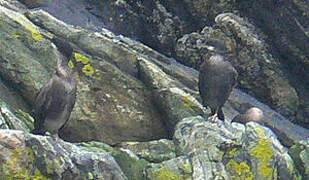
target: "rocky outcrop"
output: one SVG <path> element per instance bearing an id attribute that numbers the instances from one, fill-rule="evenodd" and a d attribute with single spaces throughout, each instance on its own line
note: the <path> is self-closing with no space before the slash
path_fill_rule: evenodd
<path id="1" fill-rule="evenodd" d="M 274 111 L 268 106 L 260 102 L 237 89 L 234 89 L 231 94 L 229 102 L 231 106 L 238 110 L 238 112 L 245 113 L 245 111 L 251 107 L 257 107 L 263 111 L 264 119 L 263 118 L 264 125 L 270 128 L 277 135 L 280 142 L 289 147 L 298 142 L 309 138 L 309 133 L 308 129 L 302 127 L 290 122 L 289 120 L 284 117 L 280 114 Z M 227 112 L 233 112 L 231 111 L 224 111 Z M 238 115 L 233 115 L 233 117 L 237 116 Z"/>
<path id="2" fill-rule="evenodd" d="M 295 165 L 300 172 L 302 175 L 303 173 L 303 179 L 308 179 L 309 177 L 309 168 L 308 170 L 309 164 L 308 158 L 309 156 L 309 139 L 301 141 L 290 148 L 289 153 L 290 155 L 293 159 L 295 163 Z"/>
<path id="3" fill-rule="evenodd" d="M 308 22 L 309 14 L 309 5 L 307 1 L 299 0 L 277 2 L 277 1 L 266 0 L 261 3 L 252 1 L 248 2 L 242 2 L 237 4 L 237 7 L 243 11 L 240 11 L 241 15 L 247 17 L 267 35 L 266 41 L 270 44 L 271 48 L 272 54 L 277 55 L 282 66 L 285 70 L 285 74 L 289 79 L 292 85 L 295 87 L 300 98 L 300 105 L 297 114 L 298 123 L 303 125 L 309 129 L 309 95 L 307 90 L 308 88 L 309 77 L 308 73 L 309 69 L 309 46 L 308 42 L 309 38 Z"/>
<path id="4" fill-rule="evenodd" d="M 229 37 L 235 39 L 238 46 L 236 50 L 237 55 L 237 59 L 234 63 L 240 75 L 239 82 L 241 88 L 245 89 L 249 94 L 253 94 L 261 100 L 275 109 L 283 115 L 291 119 L 295 119 L 295 117 L 299 103 L 299 99 L 295 90 L 284 75 L 279 62 L 275 57 L 273 57 L 269 50 L 269 45 L 265 43 L 262 33 L 260 35 L 254 26 L 233 14 L 221 14 L 216 17 L 216 22 L 218 26 L 224 33 L 229 35 Z"/>
<path id="5" fill-rule="evenodd" d="M 176 48 L 177 56 L 183 63 L 191 66 L 192 67 L 199 68 L 199 66 L 204 60 L 209 58 L 210 54 L 208 51 L 209 45 L 215 48 L 221 53 L 225 55 L 231 59 L 232 63 L 237 70 L 239 75 L 238 80 L 238 86 L 250 94 L 256 96 L 263 102 L 269 105 L 273 108 L 277 110 L 283 115 L 294 120 L 299 102 L 297 94 L 287 78 L 283 76 L 283 72 L 277 59 L 273 57 L 268 49 L 270 49 L 266 42 L 262 39 L 262 35 L 258 34 L 256 28 L 251 24 L 245 20 L 237 16 L 230 13 L 226 14 L 221 14 L 216 17 L 216 29 L 210 27 L 206 27 L 199 33 L 192 33 L 185 36 L 178 40 Z"/>
<path id="6" fill-rule="evenodd" d="M 142 58 L 138 58 L 138 65 L 139 75 L 145 84 L 152 89 L 154 101 L 159 109 L 165 116 L 165 122 L 169 132 L 172 137 L 175 125 L 181 120 L 186 117 L 192 116 L 194 115 L 203 114 L 202 106 L 191 94 L 186 92 L 182 89 L 178 87 L 182 85 L 176 80 L 171 79 L 170 77 L 154 64 Z"/>
<path id="7" fill-rule="evenodd" d="M 291 158 L 288 154 L 287 149 L 281 145 L 274 134 L 269 129 L 252 122 L 245 127 L 241 125 L 233 126 L 227 123 L 220 127 L 215 123 L 206 122 L 202 117 L 192 117 L 186 118 L 177 125 L 174 138 L 177 155 L 188 155 L 192 164 L 192 179 L 215 179 L 219 178 L 228 179 L 238 178 L 243 179 L 294 179 L 300 177 Z"/>
<path id="8" fill-rule="evenodd" d="M 78 48 L 77 47 L 74 56 L 70 63 L 71 67 L 76 71 L 75 76 L 78 82 L 78 97 L 75 107 L 68 125 L 61 133 L 62 138 L 72 141 L 85 141 L 94 140 L 103 141 L 111 144 L 125 140 L 148 140 L 158 138 L 166 137 L 166 131 L 158 112 L 156 111 L 149 98 L 150 92 L 144 85 L 132 77 L 128 76 L 117 68 L 116 61 L 112 64 L 102 57 L 100 58 L 89 55 Z M 0 28 L 2 32 L 1 41 L 3 46 L 0 61 L 1 68 L 0 73 L 5 80 L 10 82 L 10 86 L 16 86 L 23 97 L 27 100 L 29 104 L 32 104 L 36 94 L 40 88 L 51 76 L 54 71 L 55 64 L 57 60 L 57 55 L 56 50 L 47 38 L 53 36 L 33 24 L 23 15 L 1 7 L 2 24 Z M 78 31 L 77 35 L 88 36 L 86 31 L 78 30 L 66 25 L 50 16 L 46 14 L 40 18 L 46 17 L 45 23 L 51 23 L 50 28 L 58 28 L 67 30 L 64 36 L 68 34 Z M 102 47 L 105 52 L 110 52 L 109 49 Z M 85 131 L 78 131 L 81 127 Z M 111 53 L 121 53 L 119 51 Z M 112 43 L 112 39 L 108 42 Z M 122 60 L 126 60 L 121 56 Z M 131 54 L 134 57 L 133 51 Z"/>
<path id="9" fill-rule="evenodd" d="M 267 0 L 262 3 L 256 2 L 238 2 L 225 0 L 218 2 L 200 0 L 192 1 L 187 0 L 176 2 L 168 0 L 164 1 L 159 1 L 151 0 L 146 2 L 140 1 L 91 1 L 77 0 L 73 2 L 66 0 L 55 0 L 53 1 L 45 1 L 43 9 L 67 23 L 79 26 L 88 29 L 100 32 L 102 27 L 107 28 L 114 32 L 119 33 L 142 42 L 166 55 L 171 55 L 175 57 L 174 47 L 178 39 L 186 34 L 193 32 L 199 32 L 204 26 L 212 26 L 216 29 L 215 17 L 225 12 L 230 12 L 246 19 L 250 24 L 254 24 L 253 33 L 258 36 L 259 40 L 265 41 L 269 46 L 265 46 L 267 50 L 259 55 L 250 50 L 250 45 L 246 44 L 246 39 L 242 39 L 236 36 L 232 39 L 242 52 L 241 57 L 246 59 L 247 52 L 252 58 L 250 62 L 250 67 L 242 65 L 242 70 L 252 73 L 254 78 L 243 78 L 255 80 L 255 75 L 261 66 L 255 64 L 258 62 L 254 58 L 258 58 L 270 60 L 274 59 L 279 66 L 281 72 L 274 72 L 279 74 L 284 73 L 283 82 L 275 76 L 276 84 L 272 85 L 271 94 L 264 95 L 262 91 L 256 92 L 260 88 L 250 89 L 254 86 L 243 81 L 243 89 L 262 100 L 272 107 L 278 110 L 285 116 L 296 121 L 299 124 L 307 126 L 308 117 L 308 103 L 309 95 L 306 90 L 308 86 L 307 78 L 302 77 L 308 77 L 308 52 L 307 48 L 308 34 L 308 30 L 307 15 L 308 5 L 301 0 L 297 0 L 284 2 L 275 2 Z M 8 1 L 2 0 L 0 4 L 21 12 L 28 10 L 16 0 Z M 229 29 L 237 33 L 239 27 L 243 30 L 251 26 L 244 25 Z M 28 1 L 36 5 L 44 1 L 34 0 Z M 262 76 L 270 76 L 271 70 Z M 260 47 L 254 46 L 258 51 L 262 50 Z M 289 100 L 284 100 L 283 96 L 288 96 Z M 297 90 L 298 99 L 294 97 Z M 182 59 L 176 59 L 182 62 Z M 195 66 L 196 62 L 191 65 Z M 275 71 L 279 70 L 275 67 Z"/>
<path id="10" fill-rule="evenodd" d="M 165 139 L 162 139 L 153 141 L 145 142 L 124 142 L 120 144 L 121 148 L 124 149 L 128 149 L 133 152 L 139 157 L 148 161 L 148 162 L 152 162 L 156 163 L 164 161 L 175 158 L 176 156 L 174 143 L 170 140 Z"/>
<path id="11" fill-rule="evenodd" d="M 31 104 L 37 91 L 48 79 L 54 71 L 54 65 L 56 61 L 56 54 L 55 49 L 48 39 L 54 35 L 64 38 L 71 42 L 76 51 L 70 65 L 76 70 L 75 76 L 78 81 L 78 96 L 75 108 L 67 127 L 62 130 L 61 137 L 71 141 L 84 141 L 95 140 L 102 141 L 112 144 L 122 141 L 142 141 L 167 137 L 166 125 L 170 136 L 172 136 L 175 124 L 185 117 L 203 114 L 203 109 L 198 101 L 197 79 L 198 73 L 194 70 L 177 63 L 174 59 L 169 58 L 140 43 L 124 37 L 120 35 L 116 36 L 112 32 L 105 30 L 100 33 L 96 33 L 64 24 L 43 11 L 39 10 L 28 12 L 26 18 L 22 15 L 2 7 L 4 20 L 2 28 L 4 32 L 2 37 L 5 44 L 2 49 L 6 50 L 1 55 L 2 66 L 1 71 L 2 77 L 18 88 L 18 91 L 29 104 Z M 257 104 L 254 99 L 239 91 L 229 99 L 229 101 L 223 109 L 230 120 L 237 114 L 239 104 L 246 103 Z M 288 129 L 282 129 L 285 135 L 292 136 L 296 133 Z M 19 33 L 14 34 L 13 27 L 5 24 L 13 24 L 16 23 L 16 27 L 20 28 Z M 12 50 L 12 46 L 23 49 L 20 53 Z M 307 135 L 302 135 L 295 138 L 289 138 L 297 141 Z M 33 25 L 27 18 L 35 22 L 38 26 Z M 208 33 L 213 31 L 208 28 L 204 28 Z M 214 30 L 212 34 L 222 36 Z M 279 126 L 276 120 L 272 125 Z M 4 41 L 6 37 L 13 41 Z M 275 113 L 269 109 L 268 113 Z M 269 118 L 270 122 L 274 118 Z M 233 45 L 233 41 L 229 42 Z"/>
<path id="12" fill-rule="evenodd" d="M 30 115 L 26 113 L 21 110 L 17 111 L 18 112 L 13 113 L 8 105 L 0 99 L 0 129 L 10 129 L 21 130 L 25 132 L 29 132 L 33 127 L 33 119 Z"/>
<path id="13" fill-rule="evenodd" d="M 156 180 L 181 179 L 191 179 L 192 177 L 192 167 L 190 163 L 190 159 L 189 158 L 184 156 L 180 156 L 180 157 L 163 162 L 159 164 L 149 164 L 146 168 L 145 175 L 145 179 L 148 180 Z"/>
<path id="14" fill-rule="evenodd" d="M 169 55 L 173 55 L 173 47 L 178 39 L 184 32 L 189 26 L 189 22 L 186 22 L 175 15 L 160 2 L 151 0 L 146 2 L 124 1 L 100 1 L 98 2 L 94 1 L 90 1 L 88 5 L 90 9 L 89 12 L 100 18 L 106 26 L 113 30 L 113 32 L 123 34 L 134 39 L 140 40 L 145 44 L 153 48 L 158 50 L 163 53 Z"/>
<path id="15" fill-rule="evenodd" d="M 0 130 L 0 137 L 1 141 L 0 146 L 0 160 L 1 164 L 0 166 L 1 178 L 10 179 L 71 179 L 116 179 L 123 180 L 127 179 L 118 165 L 110 154 L 104 151 L 94 152 L 84 147 L 77 146 L 59 139 L 53 139 L 50 137 L 34 135 L 15 130 Z"/>

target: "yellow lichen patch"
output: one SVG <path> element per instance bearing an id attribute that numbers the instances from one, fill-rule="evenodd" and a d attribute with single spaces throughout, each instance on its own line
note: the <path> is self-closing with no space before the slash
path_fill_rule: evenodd
<path id="1" fill-rule="evenodd" d="M 263 129 L 262 128 L 257 126 L 258 127 L 255 127 L 256 132 L 257 132 L 259 137 L 262 138 L 268 137 L 267 136 Z"/>
<path id="2" fill-rule="evenodd" d="M 77 62 L 80 62 L 84 64 L 88 64 L 90 62 L 90 58 L 87 57 L 80 53 L 74 53 L 74 56 Z"/>
<path id="3" fill-rule="evenodd" d="M 188 97 L 187 96 L 183 96 L 182 99 L 184 102 L 184 106 L 190 110 L 190 111 L 195 112 L 193 108 L 192 107 L 192 103 Z"/>
<path id="4" fill-rule="evenodd" d="M 32 27 L 26 26 L 25 28 L 32 33 L 32 38 L 36 40 L 39 40 L 43 38 L 43 35 L 38 32 L 38 30 L 36 30 L 36 29 Z"/>
<path id="5" fill-rule="evenodd" d="M 33 167 L 34 155 L 34 154 L 31 148 L 26 148 L 26 152 L 23 152 L 21 148 L 18 148 L 13 151 L 10 157 L 5 163 L 1 164 L 0 165 L 0 170 L 1 174 L 0 175 L 0 179 L 4 178 L 5 179 L 13 180 L 17 179 L 34 180 L 47 180 L 50 178 L 45 177 L 37 168 Z"/>
<path id="6" fill-rule="evenodd" d="M 95 70 L 90 64 L 86 64 L 88 65 L 85 65 L 82 69 L 83 72 L 88 76 L 92 76 L 95 71 Z"/>
<path id="7" fill-rule="evenodd" d="M 243 162 L 239 163 L 233 159 L 227 163 L 227 168 L 231 174 L 231 178 L 234 180 L 253 180 L 255 176 L 254 175 L 252 171 L 251 173 L 250 166 L 245 162 Z"/>
<path id="8" fill-rule="evenodd" d="M 191 164 L 181 163 L 181 168 L 183 169 L 184 173 L 189 174 L 193 173 L 192 172 L 192 168 Z"/>
<path id="9" fill-rule="evenodd" d="M 15 32 L 12 36 L 17 39 L 20 38 L 20 35 L 16 33 Z"/>
<path id="10" fill-rule="evenodd" d="M 72 70 L 74 68 L 74 64 L 72 60 L 69 60 L 68 65 Z"/>
<path id="11" fill-rule="evenodd" d="M 271 167 L 270 162 L 272 160 L 274 153 L 272 146 L 272 143 L 268 140 L 263 139 L 258 141 L 258 145 L 253 149 L 251 154 L 255 157 L 261 160 L 261 165 L 259 169 L 262 176 L 266 178 L 270 178 L 272 175 L 274 171 L 274 168 Z"/>
<path id="12" fill-rule="evenodd" d="M 7 16 L 13 20 L 18 23 L 26 29 L 32 33 L 32 37 L 36 40 L 40 40 L 43 36 L 38 32 L 38 28 L 22 14 L 16 12 L 3 8 L 1 8 L 1 12 L 2 12 Z"/>
<path id="13" fill-rule="evenodd" d="M 185 179 L 183 175 L 178 175 L 170 171 L 165 168 L 160 168 L 160 169 L 154 172 L 152 178 L 155 180 L 183 180 Z"/>
<path id="14" fill-rule="evenodd" d="M 94 178 L 93 174 L 90 172 L 88 172 L 88 178 L 89 180 L 93 180 Z"/>
<path id="15" fill-rule="evenodd" d="M 229 150 L 229 155 L 230 157 L 234 157 L 238 150 L 237 148 L 233 148 L 230 152 Z"/>

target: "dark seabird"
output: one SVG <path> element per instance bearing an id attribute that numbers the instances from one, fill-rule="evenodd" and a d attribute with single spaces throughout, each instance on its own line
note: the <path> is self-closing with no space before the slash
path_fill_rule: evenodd
<path id="1" fill-rule="evenodd" d="M 211 111 L 211 116 L 213 116 L 212 121 L 216 121 L 217 117 L 224 121 L 224 115 L 222 111 L 223 106 L 227 100 L 233 88 L 236 84 L 237 76 L 238 76 L 237 72 L 231 64 L 231 63 L 225 60 L 223 56 L 218 54 L 213 54 L 210 58 L 205 60 L 200 67 L 199 74 L 199 80 L 198 85 L 200 94 L 202 101 L 203 106 L 210 107 Z"/>
<path id="2" fill-rule="evenodd" d="M 35 100 L 34 114 L 35 124 L 34 122 L 35 129 L 31 132 L 35 134 L 45 135 L 46 131 L 50 132 L 53 137 L 58 137 L 58 130 L 64 126 L 67 122 L 69 118 L 75 104 L 76 96 L 76 92 L 77 88 L 75 79 L 73 77 L 71 68 L 68 65 L 69 60 L 73 52 L 73 49 L 67 41 L 61 40 L 57 38 L 50 39 L 57 47 L 60 52 L 60 62 L 57 62 L 57 67 L 55 75 L 41 88 Z"/>
<path id="3" fill-rule="evenodd" d="M 262 125 L 264 125 L 265 121 L 264 120 L 264 115 L 262 110 L 256 107 L 253 107 L 249 109 L 243 114 L 240 114 L 233 118 L 232 122 L 236 122 L 240 123 L 245 124 L 252 121 L 258 123 Z"/>

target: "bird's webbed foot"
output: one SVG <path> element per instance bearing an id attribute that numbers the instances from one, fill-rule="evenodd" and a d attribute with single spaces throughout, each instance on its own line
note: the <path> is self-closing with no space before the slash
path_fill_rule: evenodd
<path id="1" fill-rule="evenodd" d="M 215 113 L 215 114 L 209 117 L 208 116 L 208 120 L 210 120 L 210 122 L 217 123 L 220 128 L 223 124 L 223 120 L 222 122 L 218 117 L 217 113 Z"/>
<path id="2" fill-rule="evenodd" d="M 57 131 L 57 133 L 53 133 L 51 136 L 53 140 L 59 140 L 60 139 L 58 133 Z"/>

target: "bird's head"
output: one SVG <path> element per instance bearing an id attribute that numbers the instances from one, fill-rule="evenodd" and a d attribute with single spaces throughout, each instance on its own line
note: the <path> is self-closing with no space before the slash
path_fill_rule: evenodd
<path id="1" fill-rule="evenodd" d="M 56 74 L 59 76 L 64 77 L 70 77 L 70 76 L 72 72 L 70 71 L 72 71 L 68 64 L 71 57 L 73 53 L 73 49 L 71 45 L 67 40 L 58 38 L 57 36 L 50 40 L 55 44 L 59 53 L 56 54 L 60 55 L 58 57 Z"/>
<path id="2" fill-rule="evenodd" d="M 228 53 L 228 49 L 226 44 L 223 40 L 214 38 L 208 38 L 206 42 L 206 45 L 205 46 L 208 51 L 211 55 L 216 54 L 221 54 L 223 55 Z"/>

